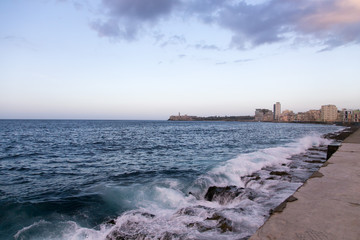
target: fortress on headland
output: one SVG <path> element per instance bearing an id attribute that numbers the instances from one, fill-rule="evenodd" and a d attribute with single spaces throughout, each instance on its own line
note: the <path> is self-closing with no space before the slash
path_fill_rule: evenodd
<path id="1" fill-rule="evenodd" d="M 252 121 L 261 122 L 291 122 L 314 123 L 344 123 L 346 124 L 357 123 L 357 125 L 360 121 L 360 109 L 352 110 L 346 109 L 338 110 L 335 105 L 324 105 L 318 110 L 310 110 L 306 112 L 302 112 L 296 113 L 290 110 L 285 110 L 281 112 L 281 104 L 278 102 L 273 105 L 273 111 L 268 109 L 255 109 L 255 116 L 217 116 L 203 117 L 183 115 L 179 114 L 170 116 L 169 121 L 246 121 L 248 122 Z"/>

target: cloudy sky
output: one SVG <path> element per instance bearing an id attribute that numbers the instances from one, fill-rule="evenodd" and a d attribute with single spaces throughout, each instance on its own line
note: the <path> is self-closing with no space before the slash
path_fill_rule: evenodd
<path id="1" fill-rule="evenodd" d="M 1 0 L 0 5 L 0 118 L 93 119 L 167 119 L 169 115 L 180 113 L 199 116 L 220 115 L 253 115 L 255 108 L 272 108 L 272 104 L 277 101 L 281 102 L 283 110 L 290 109 L 296 112 L 319 108 L 325 104 L 334 104 L 339 108 L 360 108 L 360 0 L 104 0 Z"/>

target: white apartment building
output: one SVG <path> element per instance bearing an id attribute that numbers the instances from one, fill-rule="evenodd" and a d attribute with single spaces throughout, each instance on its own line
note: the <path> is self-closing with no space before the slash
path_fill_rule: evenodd
<path id="1" fill-rule="evenodd" d="M 336 106 L 334 105 L 325 105 L 321 106 L 321 121 L 326 122 L 333 122 L 337 120 L 338 116 L 338 111 Z"/>

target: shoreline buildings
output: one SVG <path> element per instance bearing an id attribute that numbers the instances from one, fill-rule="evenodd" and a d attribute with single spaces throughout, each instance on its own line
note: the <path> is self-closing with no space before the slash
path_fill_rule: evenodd
<path id="1" fill-rule="evenodd" d="M 302 112 L 296 113 L 290 110 L 285 110 L 281 113 L 281 104 L 278 102 L 273 105 L 274 112 L 268 109 L 255 109 L 255 121 L 269 122 L 273 121 L 278 122 L 314 122 L 333 123 L 337 122 L 348 123 L 360 123 L 360 110 L 350 110 L 346 109 L 338 110 L 336 106 L 330 104 L 326 105 L 322 105 L 320 110 L 310 110 L 306 112 Z M 270 114 L 274 114 L 271 119 Z"/>
<path id="2" fill-rule="evenodd" d="M 255 110 L 255 116 L 226 116 L 222 117 L 218 116 L 203 117 L 183 115 L 174 116 L 170 116 L 168 120 L 173 121 L 243 121 L 248 122 L 252 121 L 261 122 L 277 122 L 320 123 L 344 123 L 348 124 L 360 122 L 360 109 L 355 110 L 345 109 L 340 110 L 334 105 L 329 104 L 327 105 L 322 105 L 320 110 L 310 110 L 305 112 L 301 112 L 295 113 L 290 110 L 285 110 L 281 113 L 281 106 L 280 102 L 276 102 L 273 106 L 273 111 L 267 109 L 259 108 Z"/>

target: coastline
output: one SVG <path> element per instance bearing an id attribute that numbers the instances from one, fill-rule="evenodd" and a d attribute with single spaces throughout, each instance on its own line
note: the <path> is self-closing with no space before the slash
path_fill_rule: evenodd
<path id="1" fill-rule="evenodd" d="M 198 199 L 202 199 L 212 204 L 218 204 L 225 207 L 230 206 L 237 201 L 257 202 L 264 205 L 268 213 L 264 212 L 264 222 L 274 214 L 283 211 L 286 202 L 294 201 L 295 199 L 291 197 L 293 193 L 305 183 L 309 178 L 316 177 L 316 173 L 321 166 L 326 162 L 327 145 L 321 143 L 320 146 L 312 147 L 308 148 L 305 152 L 292 155 L 288 158 L 289 162 L 276 165 L 266 166 L 257 171 L 245 176 L 240 177 L 245 186 L 236 186 L 232 185 L 224 186 L 209 186 L 205 194 L 200 196 L 196 196 L 189 192 L 189 196 L 192 195 Z M 178 209 L 173 217 L 183 217 L 200 215 L 204 217 L 201 221 L 191 222 L 186 226 L 190 229 L 194 229 L 201 233 L 216 231 L 221 233 L 225 239 L 230 239 L 228 234 L 235 233 L 239 230 L 235 222 L 228 218 L 221 209 L 215 209 L 201 205 L 197 206 L 190 206 Z M 108 222 L 115 228 L 107 234 L 107 239 L 129 239 L 134 238 L 145 239 L 146 235 L 127 235 L 118 227 L 120 219 L 114 219 Z M 350 129 L 347 128 L 339 132 L 326 134 L 323 138 L 340 141 L 348 136 Z M 252 187 L 257 185 L 275 194 L 269 196 L 264 196 L 262 192 Z M 157 218 L 154 213 L 145 212 L 135 214 L 147 215 L 149 221 Z M 166 237 L 173 238 L 177 238 L 181 236 L 169 232 Z M 251 235 L 247 234 L 240 234 L 240 239 L 248 239 Z M 240 207 L 238 215 L 247 210 Z M 283 202 L 284 193 L 287 194 Z M 255 232 L 259 225 L 251 233 Z M 208 222 L 212 222 L 211 226 Z"/>
<path id="2" fill-rule="evenodd" d="M 350 127 L 354 126 L 356 127 L 360 127 L 360 123 L 358 122 L 349 122 L 333 121 L 329 122 L 323 121 L 272 121 L 256 121 L 254 116 L 214 116 L 204 117 L 192 116 L 185 115 L 181 116 L 170 116 L 168 120 L 166 121 L 177 122 L 254 122 L 275 123 L 287 123 L 308 124 L 313 124 L 330 125 L 345 126 Z"/>
<path id="3" fill-rule="evenodd" d="M 354 158 L 354 153 L 359 157 L 360 129 L 357 125 L 346 129 L 337 134 L 335 133 L 328 134 L 324 137 L 340 142 L 342 145 L 338 151 L 321 165 L 318 171 L 314 172 L 296 191 L 278 206 L 274 210 L 270 216 L 258 230 L 249 238 L 250 240 L 267 239 L 317 239 L 321 240 L 344 239 L 359 239 L 360 235 L 360 231 L 355 229 L 359 228 L 354 222 L 360 215 L 358 199 L 359 195 L 356 190 L 359 182 L 359 178 L 350 178 L 353 182 L 349 182 L 349 176 L 353 176 L 356 171 L 353 167 L 359 170 L 359 160 Z M 354 202 L 348 202 L 350 198 Z"/>

